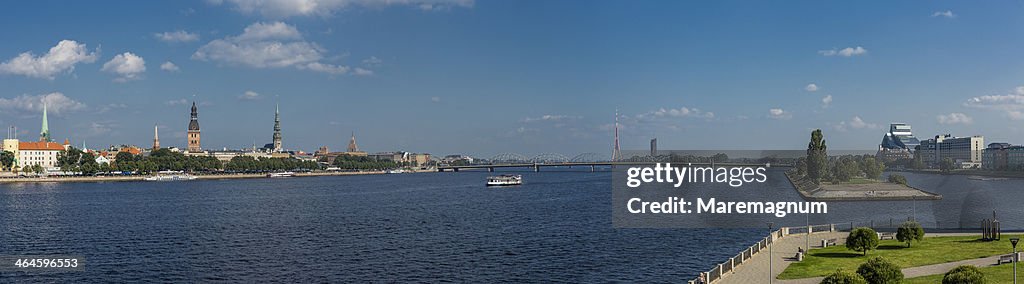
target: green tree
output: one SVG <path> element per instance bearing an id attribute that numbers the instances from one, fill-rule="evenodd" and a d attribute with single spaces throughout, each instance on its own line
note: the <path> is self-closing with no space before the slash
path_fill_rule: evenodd
<path id="1" fill-rule="evenodd" d="M 920 149 L 920 145 L 916 146 L 915 145 L 915 150 L 913 153 L 912 167 L 915 169 L 922 169 L 925 167 L 924 164 L 923 159 L 921 156 Z"/>
<path id="2" fill-rule="evenodd" d="M 923 228 L 918 222 L 910 221 L 906 221 L 898 228 L 896 236 L 897 240 L 907 243 L 907 247 L 910 247 L 912 241 L 923 241 L 925 233 Z"/>
<path id="3" fill-rule="evenodd" d="M 907 180 L 905 176 L 898 174 L 890 174 L 888 178 L 888 182 L 893 183 L 905 185 L 907 185 Z"/>
<path id="4" fill-rule="evenodd" d="M 850 181 L 852 177 L 857 176 L 861 174 L 860 166 L 854 158 L 850 156 L 844 156 L 835 160 L 832 169 L 834 181 L 839 182 L 846 182 Z"/>
<path id="5" fill-rule="evenodd" d="M 14 153 L 13 153 L 9 151 L 3 151 L 1 152 L 0 153 L 0 169 L 12 169 L 14 165 L 15 157 Z"/>
<path id="6" fill-rule="evenodd" d="M 825 277 L 820 283 L 823 284 L 867 284 L 866 280 L 858 274 L 851 272 L 845 271 L 841 269 L 837 269 L 837 270 Z"/>
<path id="7" fill-rule="evenodd" d="M 877 234 L 873 229 L 865 227 L 859 227 L 853 229 L 849 234 L 846 240 L 846 244 L 845 245 L 848 249 L 861 252 L 866 256 L 867 251 L 874 249 L 878 246 L 879 239 Z"/>
<path id="8" fill-rule="evenodd" d="M 878 179 L 885 170 L 885 164 L 876 160 L 874 157 L 867 156 L 862 159 L 861 164 L 861 169 L 865 176 L 866 177 L 872 179 Z"/>
<path id="9" fill-rule="evenodd" d="M 904 277 L 899 266 L 881 257 L 874 257 L 859 266 L 856 272 L 865 279 L 867 283 L 874 284 L 896 284 L 901 283 Z"/>
<path id="10" fill-rule="evenodd" d="M 942 280 L 942 284 L 982 284 L 986 283 L 986 279 L 984 273 L 976 267 L 971 265 L 962 265 L 952 269 L 945 274 Z"/>
<path id="11" fill-rule="evenodd" d="M 953 170 L 955 166 L 955 165 L 954 161 L 950 158 L 943 158 L 940 164 L 940 170 L 945 173 L 947 173 Z"/>
<path id="12" fill-rule="evenodd" d="M 88 175 L 93 175 L 100 170 L 99 164 L 95 160 L 95 156 L 91 153 L 86 152 L 81 154 L 81 158 L 79 160 L 79 169 L 83 174 Z"/>
<path id="13" fill-rule="evenodd" d="M 80 172 L 80 164 L 83 152 L 75 147 L 70 147 L 66 150 L 58 152 L 57 161 L 57 166 L 61 168 L 61 171 L 68 172 Z"/>
<path id="14" fill-rule="evenodd" d="M 807 177 L 814 182 L 819 182 L 823 176 L 823 172 L 827 170 L 827 148 L 821 129 L 817 129 L 811 132 L 811 140 L 808 145 L 807 154 Z"/>

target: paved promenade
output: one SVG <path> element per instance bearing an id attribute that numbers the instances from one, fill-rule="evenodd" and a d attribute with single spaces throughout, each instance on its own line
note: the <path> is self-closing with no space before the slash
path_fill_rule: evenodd
<path id="1" fill-rule="evenodd" d="M 791 284 L 819 284 L 823 277 L 786 280 L 774 279 L 785 270 L 791 263 L 795 262 L 794 257 L 799 247 L 805 247 L 805 235 L 795 234 L 777 240 L 773 248 L 772 269 L 772 283 Z M 765 251 L 756 255 L 736 268 L 733 272 L 726 273 L 718 283 L 768 283 L 768 265 L 769 254 Z M 936 264 L 902 269 L 906 279 L 910 278 L 929 275 L 942 274 L 959 265 L 972 265 L 980 267 L 994 266 L 999 256 L 965 260 L 947 263 Z M 819 246 L 822 239 L 830 239 L 834 238 L 843 239 L 847 236 L 849 232 L 830 232 L 826 233 L 815 233 L 810 235 L 810 242 L 813 249 Z M 965 235 L 960 233 L 952 234 L 934 234 L 930 236 Z"/>

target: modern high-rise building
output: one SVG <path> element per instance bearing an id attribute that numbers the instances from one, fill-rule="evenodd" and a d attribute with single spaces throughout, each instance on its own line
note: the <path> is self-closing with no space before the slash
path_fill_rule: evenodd
<path id="1" fill-rule="evenodd" d="M 613 151 L 611 160 L 614 161 L 612 162 L 617 161 L 621 159 L 621 154 L 619 142 L 618 125 L 618 111 L 616 110 L 615 114 L 614 137 Z"/>
<path id="2" fill-rule="evenodd" d="M 657 138 L 652 138 L 650 142 L 650 156 L 652 157 L 656 157 L 657 155 Z"/>
<path id="3" fill-rule="evenodd" d="M 883 137 L 878 149 L 876 156 L 884 160 L 891 160 L 908 159 L 912 158 L 913 150 L 922 143 L 914 136 L 910 125 L 905 123 L 890 123 L 890 129 Z"/>
<path id="4" fill-rule="evenodd" d="M 983 136 L 959 137 L 955 137 L 949 134 L 943 135 L 937 135 L 931 139 L 921 141 L 919 148 L 919 154 L 923 163 L 931 167 L 938 167 L 943 160 L 947 158 L 951 159 L 958 167 L 965 168 L 981 168 L 983 157 L 983 153 L 985 146 Z"/>
<path id="5" fill-rule="evenodd" d="M 283 152 L 282 143 L 282 139 L 280 123 L 279 110 L 279 106 L 275 106 L 275 114 L 274 125 L 273 129 L 274 131 L 272 139 L 273 148 L 272 149 L 273 152 Z"/>
<path id="6" fill-rule="evenodd" d="M 189 152 L 201 152 L 201 145 L 200 128 L 198 120 L 197 109 L 196 103 L 194 101 L 191 108 L 191 119 L 188 127 L 187 136 L 188 143 L 187 150 Z"/>

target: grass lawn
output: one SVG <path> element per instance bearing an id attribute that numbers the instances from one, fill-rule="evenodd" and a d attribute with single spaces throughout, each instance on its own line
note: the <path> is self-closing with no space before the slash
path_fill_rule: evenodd
<path id="1" fill-rule="evenodd" d="M 1012 264 L 1007 263 L 997 266 L 980 267 L 980 269 L 986 277 L 987 283 L 1013 283 L 1013 268 Z M 920 283 L 922 284 L 941 283 L 944 274 L 938 274 L 936 275 L 932 275 L 905 279 L 905 284 L 916 284 Z M 1018 268 L 1018 273 L 1024 275 L 1024 271 L 1021 271 L 1024 267 L 1018 263 L 1019 267 Z M 1018 279 L 1024 279 L 1024 278 L 1019 275 Z"/>
<path id="2" fill-rule="evenodd" d="M 834 247 L 812 249 L 802 262 L 793 263 L 780 275 L 778 279 L 796 279 L 812 277 L 825 276 L 839 268 L 849 271 L 853 271 L 868 258 L 876 256 L 882 256 L 903 268 L 950 262 L 968 259 L 979 258 L 1010 253 L 1012 246 L 1008 240 L 1012 236 L 1004 235 L 1002 241 L 984 241 L 978 240 L 979 236 L 926 237 L 924 241 L 913 243 L 912 247 L 907 248 L 905 243 L 901 243 L 895 240 L 881 240 L 876 250 L 869 251 L 866 258 L 862 253 L 849 250 L 841 243 Z"/>
<path id="3" fill-rule="evenodd" d="M 850 181 L 846 182 L 841 182 L 841 184 L 866 184 L 877 183 L 882 182 L 882 181 L 874 179 L 860 178 L 851 178 Z"/>

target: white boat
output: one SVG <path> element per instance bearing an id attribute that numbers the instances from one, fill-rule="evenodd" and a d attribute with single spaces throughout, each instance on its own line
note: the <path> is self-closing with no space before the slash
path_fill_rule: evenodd
<path id="1" fill-rule="evenodd" d="M 198 178 L 192 175 L 184 174 L 172 174 L 168 175 L 164 174 L 160 174 L 153 176 L 144 178 L 147 181 L 185 181 L 194 180 Z"/>
<path id="2" fill-rule="evenodd" d="M 285 172 L 281 172 L 271 173 L 267 174 L 267 177 L 271 178 L 290 177 L 294 177 L 295 175 L 295 173 L 294 172 L 286 171 Z"/>
<path id="3" fill-rule="evenodd" d="M 487 179 L 487 186 L 499 186 L 518 185 L 522 185 L 522 179 L 521 175 L 501 175 L 499 176 L 489 176 Z"/>
<path id="4" fill-rule="evenodd" d="M 391 170 L 388 170 L 387 173 L 390 174 L 398 174 L 405 173 L 405 171 L 401 169 L 395 169 Z"/>

